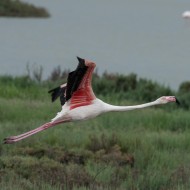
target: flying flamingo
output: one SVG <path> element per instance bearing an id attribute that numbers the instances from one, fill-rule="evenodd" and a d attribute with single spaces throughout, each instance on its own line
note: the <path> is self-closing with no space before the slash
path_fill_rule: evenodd
<path id="1" fill-rule="evenodd" d="M 106 103 L 96 97 L 92 89 L 91 84 L 92 76 L 94 69 L 96 65 L 94 62 L 82 59 L 77 56 L 79 63 L 75 71 L 69 73 L 67 83 L 49 91 L 52 96 L 52 101 L 55 101 L 59 96 L 61 101 L 62 109 L 50 122 L 46 123 L 39 127 L 33 130 L 24 133 L 17 136 L 12 136 L 4 139 L 4 143 L 9 144 L 14 143 L 42 131 L 59 124 L 74 121 L 82 120 L 86 120 L 97 116 L 106 112 L 121 111 L 128 111 L 136 109 L 146 108 L 147 107 L 161 104 L 165 104 L 169 102 L 174 102 L 179 103 L 175 96 L 163 96 L 152 102 L 147 103 L 139 105 L 129 106 L 117 106 Z"/>
<path id="2" fill-rule="evenodd" d="M 186 19 L 189 19 L 190 17 L 190 11 L 185 11 L 184 13 L 183 11 L 182 17 Z"/>

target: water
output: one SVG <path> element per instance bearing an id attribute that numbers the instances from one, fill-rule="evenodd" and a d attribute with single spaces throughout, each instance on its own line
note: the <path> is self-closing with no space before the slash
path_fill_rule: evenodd
<path id="1" fill-rule="evenodd" d="M 43 66 L 43 77 L 47 78 L 53 69 L 59 65 L 64 69 L 74 69 L 77 63 L 76 56 L 92 60 L 96 62 L 99 74 L 105 71 L 124 74 L 135 73 L 139 76 L 148 78 L 177 90 L 180 83 L 190 79 L 190 20 L 186 20 L 181 17 L 182 13 L 190 8 L 190 4 L 189 0 L 119 0 L 95 0 L 97 1 L 82 0 L 78 1 L 74 0 L 24 0 L 38 6 L 42 6 L 48 9 L 52 17 L 46 19 L 0 18 L 0 74 L 21 75 L 26 73 L 26 64 L 33 65 L 35 64 Z"/>

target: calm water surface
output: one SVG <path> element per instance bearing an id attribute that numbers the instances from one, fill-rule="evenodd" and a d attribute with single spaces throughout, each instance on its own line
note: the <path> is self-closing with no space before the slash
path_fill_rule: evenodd
<path id="1" fill-rule="evenodd" d="M 49 19 L 36 19 L 0 18 L 0 74 L 22 75 L 26 73 L 26 66 L 28 62 L 31 66 L 35 64 L 43 66 L 43 77 L 47 78 L 53 69 L 59 65 L 64 69 L 74 69 L 77 63 L 76 56 L 80 56 L 92 60 L 96 62 L 100 74 L 106 70 L 109 72 L 116 72 L 124 74 L 135 73 L 139 76 L 151 79 L 165 85 L 168 85 L 174 89 L 177 89 L 180 83 L 186 80 L 190 80 L 190 20 L 186 20 L 181 17 L 182 12 L 190 9 L 190 0 L 95 0 L 97 1 L 82 0 L 78 1 L 74 0 L 24 0 L 38 6 L 42 6 L 48 9 L 51 15 Z"/>

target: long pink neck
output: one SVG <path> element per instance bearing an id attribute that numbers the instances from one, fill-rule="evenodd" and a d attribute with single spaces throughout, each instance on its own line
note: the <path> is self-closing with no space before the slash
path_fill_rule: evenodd
<path id="1" fill-rule="evenodd" d="M 158 105 L 158 102 L 154 101 L 152 102 L 151 102 L 143 104 L 131 106 L 119 106 L 111 105 L 106 103 L 106 109 L 108 112 L 111 111 L 128 111 L 138 109 L 140 109 L 156 105 Z"/>

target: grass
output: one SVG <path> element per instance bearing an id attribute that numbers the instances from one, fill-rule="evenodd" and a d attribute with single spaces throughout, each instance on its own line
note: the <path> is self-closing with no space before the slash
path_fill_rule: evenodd
<path id="1" fill-rule="evenodd" d="M 190 166 L 189 162 L 190 156 L 190 120 L 188 112 L 177 108 L 173 110 L 158 107 L 123 113 L 109 113 L 89 121 L 60 125 L 31 137 L 16 144 L 10 145 L 0 144 L 0 188 L 5 189 L 95 189 L 132 189 L 136 190 L 159 189 L 157 190 L 168 189 L 176 190 L 189 189 L 190 185 L 189 174 L 190 176 Z M 1 139 L 7 136 L 19 134 L 34 128 L 51 119 L 56 113 L 60 109 L 59 102 L 52 104 L 49 100 L 48 94 L 44 94 L 44 99 L 10 98 L 0 98 L 0 119 Z M 134 158 L 134 163 L 130 164 L 130 158 Z M 121 104 L 127 104 L 124 100 Z"/>
<path id="2" fill-rule="evenodd" d="M 188 110 L 177 107 L 176 105 L 168 104 L 168 105 L 155 107 L 123 113 L 108 113 L 94 119 L 82 122 L 68 123 L 57 126 L 30 137 L 15 144 L 8 145 L 0 144 L 0 189 L 7 190 L 17 189 L 22 190 L 60 190 L 64 189 L 81 190 L 123 190 L 127 189 L 132 190 L 185 190 L 190 188 L 190 166 L 189 162 L 190 158 L 190 119 Z M 61 108 L 58 101 L 52 104 L 47 91 L 53 87 L 51 81 L 40 82 L 32 80 L 26 76 L 20 77 L 0 76 L 0 139 L 13 135 L 19 134 L 35 128 L 46 122 L 50 121 Z M 117 93 L 113 91 L 110 95 L 99 94 L 101 85 L 107 80 L 102 83 L 96 77 L 95 90 L 100 98 L 109 103 L 123 105 L 130 105 L 138 103 L 133 98 L 126 101 L 124 97 L 132 97 L 134 90 L 130 91 Z M 139 96 L 138 100 L 142 102 L 147 102 Z M 128 88 L 125 84 L 122 88 Z M 106 92 L 105 85 L 104 87 L 104 94 Z"/>

